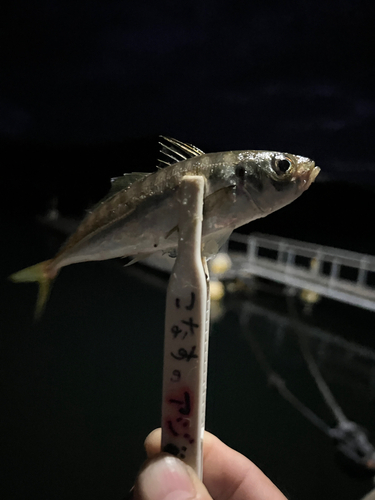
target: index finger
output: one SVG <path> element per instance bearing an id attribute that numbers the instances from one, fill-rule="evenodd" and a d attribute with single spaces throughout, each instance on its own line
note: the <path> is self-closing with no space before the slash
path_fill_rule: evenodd
<path id="1" fill-rule="evenodd" d="M 216 500 L 286 500 L 286 498 L 280 491 L 254 463 L 249 460 L 244 456 L 226 445 L 214 435 L 205 430 L 203 446 L 203 481 L 211 496 Z M 156 429 L 149 434 L 145 441 L 146 455 L 150 458 L 160 453 L 161 445 L 161 429 Z"/>

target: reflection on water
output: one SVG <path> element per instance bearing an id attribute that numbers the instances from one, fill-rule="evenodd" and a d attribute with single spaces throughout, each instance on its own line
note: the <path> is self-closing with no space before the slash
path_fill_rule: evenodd
<path id="1" fill-rule="evenodd" d="M 144 456 L 142 444 L 147 432 L 160 424 L 160 413 L 165 296 L 167 277 L 141 267 L 123 268 L 120 262 L 82 264 L 64 269 L 55 286 L 44 317 L 39 324 L 31 324 L 36 292 L 33 286 L 18 287 L 1 280 L 2 302 L 8 306 L 2 310 L 2 377 L 4 389 L 3 436 L 2 451 L 6 459 L 6 476 L 0 488 L 1 498 L 33 498 L 31 491 L 38 492 L 39 498 L 120 498 L 131 486 Z M 337 464 L 333 442 L 282 397 L 268 381 L 250 342 L 255 339 L 273 371 L 279 375 L 288 389 L 331 430 L 337 423 L 305 365 L 296 333 L 296 319 L 291 319 L 286 300 L 280 289 L 259 281 L 251 288 L 242 284 L 226 284 L 226 294 L 212 309 L 218 308 L 218 320 L 211 326 L 208 384 L 207 429 L 253 460 L 292 498 L 357 500 L 371 489 L 372 479 L 352 477 Z M 323 376 L 345 416 L 368 430 L 371 443 L 375 434 L 375 343 L 373 313 L 323 299 L 314 306 L 309 317 L 298 302 L 298 327 L 308 339 L 311 352 Z M 3 277 L 20 268 L 49 256 L 60 244 L 50 239 L 50 232 L 37 226 L 8 223 L 0 227 L 9 244 L 4 250 Z"/>
<path id="2" fill-rule="evenodd" d="M 299 299 L 295 291 L 253 279 L 248 289 L 241 283 L 229 283 L 226 289 L 235 293 L 227 294 L 225 303 L 216 304 L 213 309 L 215 315 L 213 320 L 219 323 L 227 311 L 235 312 L 238 318 L 241 333 L 246 340 L 255 359 L 268 385 L 268 390 L 273 389 L 308 421 L 326 435 L 335 446 L 339 464 L 346 473 L 358 477 L 373 477 L 375 469 L 375 450 L 373 445 L 375 434 L 374 420 L 362 414 L 367 406 L 372 406 L 375 398 L 375 349 L 344 338 L 339 333 L 341 323 L 350 319 L 351 308 L 347 308 L 347 316 L 337 320 L 335 332 L 329 331 L 315 321 L 314 306 L 318 301 L 309 301 L 309 307 Z M 373 313 L 364 313 L 361 324 L 356 325 L 357 329 L 362 326 L 371 335 L 371 323 L 366 324 L 366 319 L 373 317 Z M 323 301 L 323 307 L 329 315 L 331 302 Z M 301 381 L 306 377 L 308 371 L 315 384 L 310 380 L 301 385 Z M 352 405 L 356 398 L 361 400 L 361 405 Z M 321 411 L 322 403 L 327 406 Z M 317 404 L 319 392 L 321 401 Z M 284 423 L 281 416 L 280 424 Z"/>
<path id="3" fill-rule="evenodd" d="M 335 472 L 342 479 L 336 494 L 342 498 L 359 498 L 362 493 L 370 489 L 375 467 L 374 431 L 375 367 L 375 351 L 371 324 L 374 314 L 363 310 L 357 318 L 362 317 L 362 322 L 356 322 L 357 329 L 362 326 L 362 340 L 367 336 L 369 345 L 362 345 L 349 338 L 350 327 L 344 329 L 344 336 L 340 334 L 341 328 L 353 314 L 353 308 L 345 306 L 346 315 L 336 319 L 336 327 L 330 330 L 325 327 L 324 316 L 336 313 L 337 305 L 327 300 L 306 300 L 306 294 L 297 294 L 295 290 L 257 280 L 246 282 L 211 283 L 212 296 L 211 311 L 212 333 L 211 339 L 209 393 L 213 393 L 215 414 L 210 413 L 210 403 L 213 399 L 209 395 L 208 426 L 214 432 L 224 416 L 217 413 L 218 401 L 221 397 L 217 371 L 223 367 L 216 365 L 217 341 L 234 337 L 237 330 L 248 346 L 248 358 L 253 365 L 257 363 L 256 380 L 262 390 L 267 392 L 275 409 L 278 405 L 277 398 L 283 398 L 295 412 L 296 424 L 291 430 L 285 410 L 275 413 L 271 410 L 279 432 L 288 436 L 291 442 L 305 437 L 297 437 L 302 426 L 309 432 L 313 425 L 319 430 L 334 464 Z M 306 434 L 306 450 L 294 457 L 297 462 L 303 459 L 307 466 L 326 456 L 319 441 L 313 442 L 313 449 L 308 443 L 309 439 Z M 237 367 L 226 373 L 227 383 L 244 391 L 255 380 L 250 378 L 246 381 L 236 375 Z M 343 485 L 353 477 L 357 480 L 362 479 L 364 489 L 355 493 Z M 241 411 L 245 411 L 258 399 L 249 391 L 246 400 L 241 402 Z M 252 453 L 244 442 L 242 452 L 251 457 Z M 275 460 L 275 467 L 279 474 L 284 466 Z M 322 482 L 333 488 L 329 475 Z M 263 410 L 257 407 L 256 411 L 262 419 Z M 305 498 L 310 498 L 308 493 L 302 488 Z M 234 357 L 239 355 L 238 349 L 234 348 Z M 305 481 L 304 488 L 309 483 L 311 477 Z M 326 498 L 320 489 L 320 498 Z M 270 432 L 269 443 L 274 440 Z M 267 457 L 267 464 L 273 458 Z M 237 406 L 233 400 L 232 407 Z"/>
<path id="4" fill-rule="evenodd" d="M 315 426 L 335 441 L 336 447 L 353 469 L 358 469 L 359 473 L 367 472 L 372 475 L 375 471 L 375 449 L 368 439 L 366 430 L 347 418 L 322 375 L 319 365 L 323 356 L 327 360 L 327 343 L 331 348 L 331 353 L 344 351 L 344 358 L 341 352 L 340 361 L 349 355 L 351 361 L 357 357 L 361 366 L 363 358 L 374 366 L 375 352 L 371 350 L 333 336 L 315 327 L 308 327 L 299 317 L 294 297 L 289 292 L 287 300 L 289 313 L 288 318 L 275 313 L 266 316 L 268 320 L 272 315 L 278 343 L 283 330 L 293 332 L 297 336 L 302 356 L 310 373 L 313 378 L 322 397 L 336 421 L 336 426 L 330 427 L 308 407 L 308 402 L 304 403 L 294 394 L 287 387 L 284 379 L 274 371 L 259 343 L 249 328 L 253 317 L 259 314 L 264 317 L 267 313 L 266 309 L 255 305 L 250 301 L 244 301 L 241 308 L 240 317 L 240 324 L 247 337 L 253 352 L 266 375 L 269 384 L 277 389 L 280 395 Z M 313 352 L 312 346 L 317 338 L 319 342 L 318 353 Z M 344 368 L 341 362 L 340 371 Z M 309 309 L 309 314 L 313 311 Z"/>

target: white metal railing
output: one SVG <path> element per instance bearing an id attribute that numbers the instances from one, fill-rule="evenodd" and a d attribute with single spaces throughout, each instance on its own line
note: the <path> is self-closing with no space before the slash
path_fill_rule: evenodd
<path id="1" fill-rule="evenodd" d="M 369 273 L 375 273 L 375 257 L 355 252 L 344 250 L 282 238 L 273 237 L 259 234 L 245 235 L 233 233 L 230 240 L 245 245 L 247 258 L 250 263 L 265 259 L 276 264 L 283 268 L 284 272 L 289 272 L 294 269 L 308 270 L 311 276 L 329 278 L 329 286 L 333 286 L 340 281 L 354 283 L 360 287 L 374 288 L 369 282 Z M 341 275 L 347 274 L 351 270 L 351 277 Z M 268 255 L 260 255 L 265 249 Z M 303 263 L 300 258 L 304 259 Z"/>

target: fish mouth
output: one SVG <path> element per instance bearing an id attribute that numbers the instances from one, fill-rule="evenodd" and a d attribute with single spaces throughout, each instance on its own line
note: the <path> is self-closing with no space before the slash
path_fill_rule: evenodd
<path id="1" fill-rule="evenodd" d="M 315 180 L 319 173 L 321 169 L 315 165 L 314 161 L 310 161 L 301 165 L 297 170 L 297 176 L 304 190 L 308 189 Z"/>

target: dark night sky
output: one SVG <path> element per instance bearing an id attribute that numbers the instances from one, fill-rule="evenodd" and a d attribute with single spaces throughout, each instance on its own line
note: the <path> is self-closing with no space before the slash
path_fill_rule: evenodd
<path id="1" fill-rule="evenodd" d="M 0 138 L 21 141 L 72 143 L 100 143 L 160 134 L 172 135 L 210 150 L 241 149 L 272 149 L 304 154 L 315 158 L 328 171 L 355 169 L 362 171 L 375 169 L 372 146 L 375 126 L 374 71 L 374 2 L 355 1 L 219 2 L 211 0 L 198 2 L 48 1 L 30 2 L 20 0 L 11 3 L 1 21 L 1 43 Z"/>
<path id="2" fill-rule="evenodd" d="M 29 2 L 18 0 L 10 4 L 0 20 L 0 144 L 8 192 L 19 191 L 18 206 L 20 212 L 33 201 L 36 209 L 43 211 L 53 197 L 59 197 L 59 209 L 69 210 L 69 203 L 82 209 L 105 193 L 111 177 L 127 171 L 151 171 L 156 163 L 158 134 L 168 135 L 195 144 L 206 152 L 234 149 L 264 149 L 285 151 L 313 158 L 322 169 L 318 182 L 342 180 L 373 189 L 356 195 L 358 199 L 372 197 L 375 184 L 374 135 L 375 129 L 375 77 L 374 2 L 344 0 L 339 2 L 313 1 L 226 2 L 209 0 L 197 2 L 49 1 Z M 358 207 L 358 216 L 363 217 L 363 209 Z M 357 207 L 356 199 L 349 202 Z"/>

